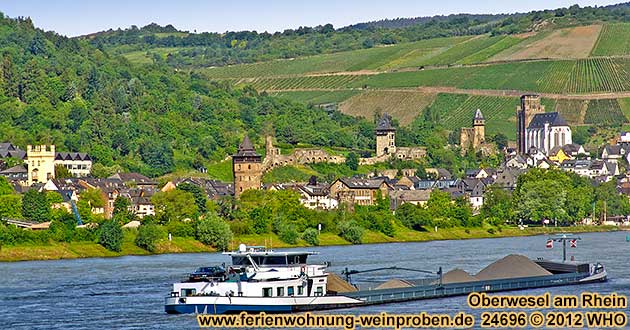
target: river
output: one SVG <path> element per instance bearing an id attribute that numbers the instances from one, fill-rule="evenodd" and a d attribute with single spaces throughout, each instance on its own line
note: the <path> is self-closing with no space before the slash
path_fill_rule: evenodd
<path id="1" fill-rule="evenodd" d="M 0 328 L 8 329 L 199 329 L 193 315 L 166 315 L 163 310 L 164 297 L 170 292 L 171 284 L 185 277 L 186 273 L 201 265 L 218 264 L 229 261 L 224 255 L 207 254 L 177 254 L 65 260 L 0 263 Z M 545 249 L 546 236 L 528 237 L 401 243 L 307 248 L 321 253 L 310 258 L 311 262 L 331 261 L 330 270 L 340 273 L 345 267 L 359 270 L 379 267 L 394 266 L 434 271 L 441 266 L 447 271 L 456 267 L 475 273 L 492 262 L 508 254 L 523 254 L 532 258 L 561 259 L 561 246 Z M 550 288 L 551 294 L 577 294 L 584 291 L 630 295 L 630 266 L 629 259 L 630 243 L 626 242 L 626 232 L 580 233 L 582 240 L 578 242 L 578 248 L 569 249 L 569 255 L 575 255 L 576 260 L 597 261 L 606 264 L 610 280 L 606 283 Z M 466 305 L 466 297 L 449 298 L 365 307 L 335 311 L 335 313 L 375 313 L 383 311 L 400 313 L 439 312 L 454 314 L 460 311 L 471 311 Z M 391 278 L 392 272 L 355 275 L 356 279 L 372 280 Z M 404 273 L 403 278 L 422 278 L 421 273 Z M 531 294 L 540 294 L 548 289 L 527 291 Z"/>

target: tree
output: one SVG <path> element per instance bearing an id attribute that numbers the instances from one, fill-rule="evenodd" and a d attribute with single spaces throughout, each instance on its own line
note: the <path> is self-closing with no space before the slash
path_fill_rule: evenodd
<path id="1" fill-rule="evenodd" d="M 320 242 L 319 239 L 319 231 L 313 228 L 307 228 L 302 234 L 301 238 L 309 244 L 311 245 L 318 246 Z"/>
<path id="2" fill-rule="evenodd" d="M 71 172 L 63 165 L 59 164 L 56 164 L 54 168 L 55 174 L 55 178 L 59 179 L 68 178 L 72 178 L 73 176 Z"/>
<path id="3" fill-rule="evenodd" d="M 493 136 L 493 142 L 498 146 L 496 147 L 500 150 L 502 150 L 507 147 L 508 143 L 508 139 L 506 135 L 502 133 L 498 133 Z"/>
<path id="4" fill-rule="evenodd" d="M 364 229 L 360 226 L 353 220 L 342 223 L 339 224 L 339 235 L 343 238 L 349 242 L 353 244 L 362 244 L 362 238 L 364 233 Z"/>
<path id="5" fill-rule="evenodd" d="M 106 202 L 103 192 L 98 188 L 91 188 L 81 192 L 79 196 L 79 200 L 86 202 L 90 209 L 90 213 L 94 209 L 105 208 Z"/>
<path id="6" fill-rule="evenodd" d="M 205 218 L 197 221 L 196 234 L 196 239 L 207 245 L 213 246 L 220 250 L 224 251 L 228 249 L 230 241 L 232 241 L 233 235 L 229 225 L 215 214 L 210 214 Z"/>
<path id="7" fill-rule="evenodd" d="M 520 189 L 521 193 L 517 202 L 517 212 L 522 219 L 527 219 L 535 221 L 548 220 L 563 220 L 567 219 L 567 214 L 564 207 L 566 202 L 567 194 L 561 182 L 545 179 L 544 180 L 524 182 Z"/>
<path id="8" fill-rule="evenodd" d="M 155 207 L 156 216 L 161 223 L 166 223 L 173 220 L 193 219 L 197 217 L 198 213 L 197 207 L 194 196 L 192 193 L 176 189 L 168 191 L 155 193 L 151 199 Z"/>
<path id="9" fill-rule="evenodd" d="M 51 208 L 45 193 L 43 192 L 39 192 L 34 189 L 30 189 L 23 195 L 22 202 L 22 214 L 25 219 L 37 222 L 42 222 L 49 221 L 50 217 Z"/>
<path id="10" fill-rule="evenodd" d="M 7 177 L 1 176 L 0 177 L 0 196 L 5 195 L 13 194 L 15 192 L 13 188 L 6 178 Z"/>
<path id="11" fill-rule="evenodd" d="M 486 188 L 484 195 L 484 202 L 481 208 L 481 213 L 485 219 L 498 219 L 498 221 L 503 223 L 514 219 L 514 215 L 512 201 L 512 195 L 507 191 L 496 186 L 490 186 Z"/>
<path id="12" fill-rule="evenodd" d="M 193 194 L 198 211 L 201 215 L 207 212 L 206 204 L 208 200 L 205 191 L 200 187 L 196 185 L 185 182 L 178 185 L 177 189 L 188 192 Z"/>
<path id="13" fill-rule="evenodd" d="M 432 223 L 427 210 L 423 207 L 414 205 L 410 203 L 404 203 L 397 208 L 395 213 L 396 219 L 406 227 L 419 231 L 426 231 L 425 226 L 430 226 Z"/>
<path id="14" fill-rule="evenodd" d="M 113 217 L 121 216 L 129 219 L 133 218 L 133 214 L 131 210 L 130 211 L 131 202 L 129 199 L 123 196 L 119 196 L 115 199 L 114 204 L 114 208 L 112 214 Z"/>
<path id="15" fill-rule="evenodd" d="M 111 251 L 120 252 L 122 248 L 123 234 L 122 228 L 117 222 L 113 220 L 109 220 L 104 223 L 100 226 L 99 244 Z"/>
<path id="16" fill-rule="evenodd" d="M 142 159 L 150 168 L 148 171 L 149 176 L 159 176 L 171 172 L 174 168 L 174 155 L 172 147 L 164 140 L 158 139 L 151 139 L 145 141 L 140 147 L 140 155 Z"/>
<path id="17" fill-rule="evenodd" d="M 359 160 L 357 154 L 353 152 L 350 152 L 347 157 L 345 161 L 345 164 L 353 171 L 357 171 L 359 164 Z"/>
<path id="18" fill-rule="evenodd" d="M 47 192 L 46 193 L 46 197 L 49 204 L 50 205 L 58 204 L 63 202 L 63 198 L 60 193 L 61 192 L 55 191 L 49 191 Z"/>
<path id="19" fill-rule="evenodd" d="M 158 226 L 154 224 L 142 224 L 138 229 L 138 234 L 135 240 L 135 245 L 146 250 L 150 252 L 156 252 L 157 248 L 156 242 L 164 235 Z"/>
<path id="20" fill-rule="evenodd" d="M 0 218 L 5 218 L 3 217 L 16 219 L 22 217 L 22 196 L 15 194 L 8 195 L 0 195 Z"/>

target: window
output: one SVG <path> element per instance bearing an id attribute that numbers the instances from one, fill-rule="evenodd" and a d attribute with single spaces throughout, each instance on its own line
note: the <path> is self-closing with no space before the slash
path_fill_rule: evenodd
<path id="1" fill-rule="evenodd" d="M 294 288 L 293 286 L 289 286 L 288 288 L 287 286 L 287 295 L 290 296 L 294 296 Z"/>
<path id="2" fill-rule="evenodd" d="M 189 289 L 183 288 L 182 287 L 180 296 L 185 297 L 192 296 L 196 294 L 196 289 L 192 288 Z"/>
<path id="3" fill-rule="evenodd" d="M 318 296 L 323 296 L 323 288 L 322 286 L 318 286 L 316 287 L 316 291 L 315 295 Z"/>
<path id="4" fill-rule="evenodd" d="M 303 295 L 304 293 L 304 287 L 302 286 L 298 286 L 298 295 Z"/>
<path id="5" fill-rule="evenodd" d="M 266 288 L 263 288 L 263 297 L 271 297 L 272 295 L 272 288 L 268 288 L 270 287 Z"/>
<path id="6" fill-rule="evenodd" d="M 278 287 L 277 290 L 277 296 L 282 297 L 280 296 L 284 296 L 284 287 Z"/>

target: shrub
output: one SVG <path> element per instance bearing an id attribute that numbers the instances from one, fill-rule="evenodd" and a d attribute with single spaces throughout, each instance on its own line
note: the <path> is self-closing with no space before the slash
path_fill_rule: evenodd
<path id="1" fill-rule="evenodd" d="M 486 231 L 490 234 L 495 234 L 495 232 L 496 232 L 494 228 L 490 228 Z"/>
<path id="2" fill-rule="evenodd" d="M 289 244 L 293 245 L 297 243 L 297 240 L 299 236 L 295 226 L 294 224 L 281 223 L 280 226 L 278 234 L 279 238 L 283 241 Z"/>
<path id="3" fill-rule="evenodd" d="M 49 232 L 54 240 L 62 242 L 70 242 L 74 240 L 76 229 L 76 221 L 72 215 L 66 212 L 60 214 L 59 219 L 52 221 L 49 228 Z"/>
<path id="4" fill-rule="evenodd" d="M 316 229 L 312 228 L 307 228 L 302 234 L 302 239 L 311 245 L 317 246 L 320 243 L 319 238 L 319 233 Z"/>
<path id="5" fill-rule="evenodd" d="M 251 223 L 249 221 L 241 220 L 233 220 L 235 221 L 230 221 L 229 224 L 231 231 L 236 235 L 244 235 L 251 234 L 254 232 L 252 229 Z"/>
<path id="6" fill-rule="evenodd" d="M 339 224 L 340 236 L 349 242 L 356 244 L 362 244 L 362 238 L 365 230 L 354 221 L 350 221 Z"/>
<path id="7" fill-rule="evenodd" d="M 135 242 L 136 246 L 144 249 L 150 252 L 155 252 L 157 248 L 156 244 L 162 235 L 163 236 L 161 229 L 156 225 L 152 224 L 146 225 L 141 225 L 138 230 L 138 234 L 136 237 Z"/>
<path id="8" fill-rule="evenodd" d="M 171 221 L 166 225 L 166 230 L 174 236 L 181 237 L 195 237 L 195 228 L 193 222 Z"/>
<path id="9" fill-rule="evenodd" d="M 196 238 L 204 244 L 213 246 L 220 250 L 226 251 L 233 236 L 233 235 L 229 225 L 217 216 L 212 214 L 205 218 L 197 221 Z"/>
<path id="10" fill-rule="evenodd" d="M 122 248 L 123 234 L 122 228 L 118 224 L 116 221 L 110 220 L 103 223 L 100 228 L 99 242 L 102 246 L 111 251 L 120 252 Z"/>

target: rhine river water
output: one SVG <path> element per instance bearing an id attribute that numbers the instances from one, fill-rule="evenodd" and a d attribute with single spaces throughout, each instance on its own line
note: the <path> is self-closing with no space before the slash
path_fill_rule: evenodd
<path id="1" fill-rule="evenodd" d="M 229 261 L 223 254 L 177 254 L 67 260 L 0 263 L 0 329 L 199 329 L 193 315 L 166 315 L 163 310 L 164 297 L 170 292 L 171 284 L 183 278 L 197 266 L 217 264 Z M 545 249 L 546 236 L 528 237 L 363 245 L 308 248 L 321 254 L 310 258 L 311 262 L 331 261 L 330 270 L 339 273 L 346 267 L 356 270 L 393 266 L 434 271 L 441 266 L 447 271 L 456 267 L 475 273 L 487 265 L 508 254 L 522 254 L 532 258 L 561 259 L 561 247 L 556 245 L 553 249 Z M 553 294 L 577 295 L 584 291 L 630 295 L 630 243 L 626 242 L 626 232 L 583 233 L 576 249 L 567 249 L 579 261 L 599 261 L 606 265 L 610 280 L 605 283 L 531 290 L 526 294 L 540 294 L 548 290 Z M 467 306 L 465 297 L 448 298 L 330 311 L 324 313 L 378 313 L 382 311 L 393 313 L 443 312 L 453 315 L 460 311 L 473 312 Z M 425 276 L 419 273 L 403 273 L 396 275 L 390 272 L 356 274 L 354 279 L 375 280 L 396 277 L 415 279 Z"/>

